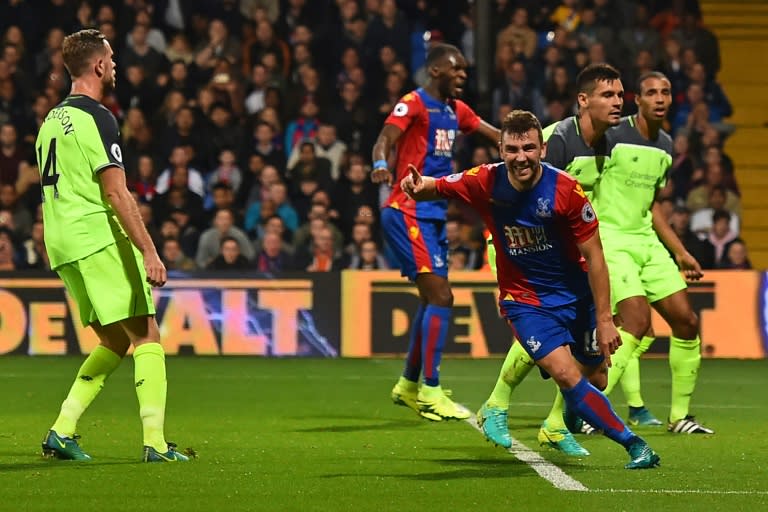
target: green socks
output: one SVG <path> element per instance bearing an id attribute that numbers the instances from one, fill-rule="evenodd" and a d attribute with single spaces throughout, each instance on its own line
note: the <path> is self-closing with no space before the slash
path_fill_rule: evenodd
<path id="1" fill-rule="evenodd" d="M 691 396 L 694 391 L 701 360 L 700 346 L 701 342 L 698 336 L 692 340 L 683 340 L 671 335 L 670 340 L 669 358 L 672 380 L 672 390 L 671 407 L 669 421 L 674 422 L 684 418 L 688 415 Z"/>
<path id="2" fill-rule="evenodd" d="M 629 406 L 639 408 L 644 406 L 644 401 L 641 394 L 640 374 L 639 361 L 643 354 L 648 350 L 655 339 L 654 337 L 644 336 L 630 358 L 626 365 L 623 375 L 620 380 L 622 390 Z"/>
<path id="3" fill-rule="evenodd" d="M 509 408 L 511 393 L 528 374 L 535 364 L 531 358 L 519 342 L 514 341 L 505 359 L 495 386 L 490 396 L 487 401 L 487 405 L 491 407 L 500 407 L 505 409 Z"/>
<path id="4" fill-rule="evenodd" d="M 608 371 L 608 381 L 606 389 L 603 392 L 605 396 L 609 395 L 615 386 L 621 379 L 628 363 L 632 357 L 633 353 L 640 343 L 640 342 L 635 336 L 619 327 L 618 331 L 622 340 L 622 344 L 611 357 L 612 365 Z"/>
<path id="5" fill-rule="evenodd" d="M 167 383 L 166 379 L 165 356 L 162 346 L 158 343 L 146 343 L 137 347 L 133 354 L 135 365 L 135 387 L 140 409 L 140 414 L 143 427 L 143 445 L 152 447 L 160 453 L 165 453 L 168 449 L 164 436 L 164 423 Z"/>
<path id="6" fill-rule="evenodd" d="M 61 407 L 60 413 L 51 429 L 61 436 L 70 437 L 74 435 L 78 421 L 84 412 L 101 390 L 107 377 L 119 366 L 122 358 L 111 350 L 101 345 L 97 345 L 84 362 L 78 371 L 77 377 Z"/>
<path id="7" fill-rule="evenodd" d="M 564 420 L 565 401 L 562 392 L 555 382 L 556 393 L 556 397 L 549 414 L 545 421 L 546 425 L 549 430 L 563 430 L 567 429 Z"/>

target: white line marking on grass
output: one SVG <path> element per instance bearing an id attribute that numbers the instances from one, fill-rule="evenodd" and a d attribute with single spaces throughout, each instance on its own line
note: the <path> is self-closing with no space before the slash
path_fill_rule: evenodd
<path id="1" fill-rule="evenodd" d="M 691 494 L 714 495 L 768 495 L 768 491 L 750 490 L 718 490 L 696 489 L 615 489 L 609 488 L 607 489 L 589 489 L 589 493 L 616 493 L 639 494 Z"/>
<path id="2" fill-rule="evenodd" d="M 556 488 L 567 491 L 589 491 L 589 489 L 580 482 L 569 476 L 558 467 L 545 459 L 537 453 L 518 441 L 514 440 L 512 447 L 506 450 L 513 455 L 519 460 L 527 464 L 544 479 L 551 483 Z M 473 413 L 470 418 L 465 420 L 469 425 L 482 434 L 482 429 L 478 426 L 475 415 Z"/>

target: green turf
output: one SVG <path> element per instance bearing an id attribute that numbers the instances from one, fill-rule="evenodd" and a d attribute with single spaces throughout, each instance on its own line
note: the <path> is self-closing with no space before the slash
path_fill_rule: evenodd
<path id="1" fill-rule="evenodd" d="M 609 511 L 768 510 L 768 408 L 766 404 L 768 361 L 705 360 L 693 409 L 701 421 L 717 430 L 716 436 L 681 436 L 651 428 L 637 429 L 662 456 L 661 469 L 631 472 L 621 468 L 628 458 L 622 448 L 601 437 L 580 437 L 593 456 L 577 462 L 543 449 L 539 453 L 591 490 L 587 492 L 560 491 L 510 454 L 489 445 L 465 422 L 434 424 L 421 420 L 408 409 L 391 405 L 388 394 L 402 366 L 397 360 L 322 360 L 222 358 L 169 358 L 168 439 L 198 452 L 199 459 L 189 464 L 141 464 L 140 424 L 131 380 L 132 362 L 125 361 L 79 424 L 82 447 L 95 458 L 90 464 L 43 460 L 39 455 L 40 440 L 52 422 L 81 358 L 0 357 L 0 510 L 61 511 L 165 510 L 428 511 L 436 510 L 586 510 L 598 505 Z M 534 436 L 553 396 L 553 387 L 533 373 L 516 393 L 510 416 L 513 436 L 539 452 Z M 456 399 L 475 409 L 491 389 L 501 360 L 448 360 L 443 363 L 444 386 L 453 388 Z M 644 392 L 649 407 L 662 419 L 667 414 L 669 386 L 668 367 L 665 360 L 642 361 Z M 620 390 L 613 397 L 622 416 L 627 412 Z"/>

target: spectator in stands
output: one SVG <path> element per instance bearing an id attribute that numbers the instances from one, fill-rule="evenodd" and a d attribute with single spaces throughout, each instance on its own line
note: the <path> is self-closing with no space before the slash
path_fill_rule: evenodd
<path id="1" fill-rule="evenodd" d="M 671 225 L 676 234 L 683 244 L 685 248 L 699 263 L 703 269 L 711 269 L 715 268 L 715 247 L 706 239 L 702 240 L 691 231 L 689 226 L 690 216 L 690 211 L 684 206 L 676 206 L 671 216 Z"/>
<path id="2" fill-rule="evenodd" d="M 251 267 L 247 258 L 242 254 L 238 240 L 230 236 L 225 236 L 221 238 L 219 251 L 215 258 L 208 263 L 205 268 L 208 270 L 222 270 L 226 271 L 235 270 L 245 270 Z"/>
<path id="3" fill-rule="evenodd" d="M 310 242 L 320 227 L 327 227 L 332 231 L 335 250 L 341 251 L 343 244 L 344 238 L 340 230 L 330 222 L 330 217 L 327 206 L 319 202 L 311 205 L 306 221 L 294 232 L 293 237 L 294 253 L 296 254 L 302 251 L 308 251 L 310 248 Z"/>
<path id="4" fill-rule="evenodd" d="M 602 42 L 612 45 L 615 39 L 615 35 L 612 28 L 598 23 L 596 12 L 593 6 L 588 4 L 581 9 L 580 13 L 581 21 L 574 35 L 580 46 L 586 48 L 597 42 Z M 644 39 L 645 34 L 636 36 L 635 40 L 639 42 Z M 642 29 L 636 26 L 637 31 Z"/>
<path id="5" fill-rule="evenodd" d="M 287 177 L 292 186 L 292 195 L 298 195 L 301 182 L 309 178 L 317 182 L 319 188 L 328 191 L 332 190 L 333 180 L 331 173 L 331 162 L 326 158 L 317 156 L 314 142 L 306 140 L 300 143 L 298 160 L 296 164 L 288 170 Z"/>
<path id="6" fill-rule="evenodd" d="M 694 233 L 702 235 L 709 233 L 713 225 L 713 216 L 716 211 L 723 210 L 727 210 L 726 203 L 728 190 L 723 185 L 717 185 L 710 188 L 707 207 L 701 209 L 693 213 L 690 222 L 690 228 Z M 740 231 L 740 219 L 738 214 L 734 212 L 728 212 L 731 214 L 729 228 L 732 233 L 738 235 Z"/>
<path id="7" fill-rule="evenodd" d="M 295 146 L 304 142 L 313 140 L 315 138 L 319 124 L 318 114 L 319 110 L 317 105 L 312 97 L 307 97 L 301 104 L 298 117 L 291 120 L 286 127 L 284 146 L 284 152 L 287 159 Z"/>
<path id="8" fill-rule="evenodd" d="M 19 139 L 17 129 L 14 123 L 9 121 L 4 123 L 0 124 L 0 184 L 11 184 L 15 185 L 19 179 L 21 167 L 34 160 L 30 146 L 26 145 Z"/>
<path id="9" fill-rule="evenodd" d="M 120 54 L 121 65 L 126 71 L 132 67 L 137 67 L 142 70 L 149 84 L 158 85 L 158 78 L 162 75 L 167 75 L 169 63 L 164 54 L 151 46 L 148 41 L 149 27 L 143 24 L 135 24 L 130 34 L 129 43 L 125 46 Z"/>
<path id="10" fill-rule="evenodd" d="M 741 215 L 741 202 L 738 196 L 732 189 L 728 188 L 724 173 L 721 164 L 713 163 L 708 165 L 705 171 L 705 180 L 703 184 L 690 191 L 686 200 L 686 205 L 693 213 L 708 206 L 711 190 L 713 188 L 719 186 L 726 188 L 726 195 L 724 209 L 731 212 Z"/>
<path id="11" fill-rule="evenodd" d="M 254 36 L 244 43 L 245 52 L 243 58 L 243 63 L 245 70 L 250 70 L 256 63 L 260 63 L 266 54 L 274 55 L 276 60 L 275 64 L 277 73 L 284 78 L 288 76 L 290 65 L 290 48 L 281 38 L 276 35 L 273 27 L 269 20 L 264 19 L 257 22 Z"/>
<path id="12" fill-rule="evenodd" d="M 247 87 L 245 101 L 245 110 L 249 115 L 257 113 L 265 107 L 265 94 L 269 83 L 266 69 L 262 63 L 258 62 L 252 66 Z"/>
<path id="13" fill-rule="evenodd" d="M 682 46 L 692 48 L 705 68 L 709 76 L 715 76 L 720 69 L 720 53 L 718 40 L 712 32 L 700 25 L 695 14 L 689 12 L 685 12 L 682 17 L 681 23 L 679 27 L 671 33 L 671 36 L 679 40 Z"/>
<path id="14" fill-rule="evenodd" d="M 497 61 L 498 63 L 499 50 L 505 48 L 511 48 L 513 56 L 523 55 L 525 59 L 530 60 L 533 58 L 537 49 L 537 37 L 535 31 L 528 25 L 528 10 L 522 7 L 518 7 L 514 11 L 509 25 L 497 33 L 496 40 Z"/>
<path id="15" fill-rule="evenodd" d="M 178 234 L 174 236 L 179 240 L 182 250 L 187 257 L 192 258 L 196 255 L 200 236 L 200 232 L 196 226 L 192 223 L 192 218 L 189 212 L 182 208 L 175 208 L 170 211 L 168 219 L 174 221 L 177 227 Z"/>
<path id="16" fill-rule="evenodd" d="M 333 208 L 338 212 L 339 225 L 346 238 L 350 236 L 353 223 L 353 218 L 360 206 L 366 205 L 373 208 L 378 205 L 377 192 L 376 186 L 369 180 L 369 169 L 361 163 L 350 164 L 345 174 L 345 179 L 339 180 L 336 184 L 332 199 Z"/>
<path id="17" fill-rule="evenodd" d="M 244 218 L 236 208 L 234 191 L 231 186 L 223 182 L 216 182 L 211 189 L 211 198 L 210 205 L 211 215 L 208 220 L 209 226 L 213 221 L 213 217 L 215 216 L 215 212 L 221 209 L 228 209 L 233 212 L 235 219 L 234 221 L 236 226 L 243 226 Z"/>
<path id="18" fill-rule="evenodd" d="M 237 163 L 235 152 L 229 147 L 225 147 L 220 150 L 218 154 L 218 166 L 212 171 L 208 177 L 207 190 L 212 194 L 217 185 L 223 185 L 229 189 L 233 194 L 237 193 L 241 185 L 243 178 L 242 173 Z"/>
<path id="19" fill-rule="evenodd" d="M 700 86 L 703 94 L 703 100 L 709 108 L 710 115 L 709 120 L 713 123 L 722 123 L 723 119 L 731 116 L 733 112 L 732 106 L 720 84 L 712 77 L 707 76 L 705 67 L 702 63 L 696 62 L 688 71 L 687 75 L 690 84 L 696 84 Z"/>
<path id="20" fill-rule="evenodd" d="M 237 254 L 232 257 L 232 251 L 226 252 L 229 258 L 224 260 L 230 264 L 238 260 L 237 256 L 242 255 L 246 260 L 250 260 L 254 257 L 253 247 L 245 232 L 234 225 L 234 213 L 228 209 L 217 210 L 214 217 L 213 226 L 201 234 L 195 259 L 196 264 L 201 268 L 207 268 L 212 261 L 222 254 L 222 248 L 224 244 L 224 239 L 232 238 L 238 246 Z"/>
<path id="21" fill-rule="evenodd" d="M 376 241 L 372 240 L 364 240 L 360 245 L 359 254 L 355 254 L 350 258 L 349 263 L 346 268 L 358 270 L 386 270 L 390 268 L 385 258 L 379 251 Z"/>
<path id="22" fill-rule="evenodd" d="M 653 68 L 659 60 L 661 53 L 661 39 L 658 33 L 650 24 L 647 6 L 642 3 L 637 3 L 634 8 L 634 21 L 632 25 L 621 30 L 618 38 L 618 42 L 621 47 L 621 53 L 620 55 L 622 62 L 634 62 L 639 52 L 643 50 L 650 52 L 651 67 Z M 633 85 L 635 82 L 628 82 L 624 85 Z M 610 43 L 610 41 L 603 40 L 600 42 Z"/>
<path id="23" fill-rule="evenodd" d="M 31 234 L 33 220 L 31 212 L 22 204 L 17 200 L 19 199 L 15 184 L 5 183 L 0 185 L 0 211 L 7 212 L 12 218 L 13 229 L 15 239 L 20 240 L 27 239 Z"/>
<path id="24" fill-rule="evenodd" d="M 208 24 L 208 30 L 207 39 L 199 44 L 195 51 L 194 62 L 207 76 L 211 76 L 214 68 L 219 59 L 225 59 L 232 63 L 238 63 L 241 53 L 239 44 L 234 38 L 230 36 L 229 30 L 224 22 L 220 19 L 211 19 Z"/>
<path id="25" fill-rule="evenodd" d="M 178 239 L 169 237 L 163 240 L 161 250 L 161 258 L 168 271 L 191 271 L 196 269 L 194 261 L 186 256 L 182 250 Z"/>
<path id="26" fill-rule="evenodd" d="M 493 105 L 494 111 L 498 111 L 499 107 L 503 104 L 513 105 L 517 109 L 532 111 L 537 118 L 546 118 L 546 109 L 544 101 L 540 91 L 534 87 L 527 77 L 527 72 L 523 63 L 519 61 L 515 61 L 509 64 L 505 72 L 505 79 L 504 83 L 496 87 L 493 92 Z"/>
<path id="27" fill-rule="evenodd" d="M 204 214 L 203 201 L 202 197 L 189 189 L 188 184 L 188 170 L 184 167 L 175 169 L 172 177 L 170 181 L 170 186 L 166 192 L 161 192 L 158 190 L 151 203 L 154 210 L 154 217 L 160 220 L 164 219 L 172 212 L 179 209 L 184 210 L 189 217 L 189 220 L 192 225 L 198 228 L 204 226 Z"/>
<path id="28" fill-rule="evenodd" d="M 329 226 L 327 225 L 318 227 L 311 236 L 311 245 L 309 250 L 297 251 L 296 256 L 296 265 L 297 269 L 309 272 L 324 272 L 341 270 L 343 267 L 343 261 L 341 253 L 334 245 L 334 236 Z"/>
<path id="29" fill-rule="evenodd" d="M 23 242 L 22 247 L 21 267 L 28 269 L 45 270 L 50 270 L 50 263 L 46 247 L 44 241 L 44 230 L 42 221 L 35 221 L 32 226 L 31 235 Z"/>
<path id="30" fill-rule="evenodd" d="M 137 177 L 139 161 L 138 160 L 141 154 L 155 155 L 157 152 L 158 141 L 154 138 L 154 131 L 147 119 L 145 114 L 139 107 L 131 107 L 127 112 L 122 125 L 121 132 L 122 137 L 123 161 L 129 182 L 135 180 Z"/>
<path id="31" fill-rule="evenodd" d="M 168 159 L 173 149 L 179 146 L 184 146 L 194 150 L 188 156 L 188 163 L 197 168 L 205 168 L 209 161 L 209 154 L 208 141 L 206 141 L 204 132 L 195 120 L 195 114 L 192 108 L 184 104 L 176 111 L 173 124 L 164 135 L 162 147 L 165 149 L 165 153 L 160 155 L 162 159 Z M 200 101 L 197 105 L 206 113 L 204 106 Z"/>
<path id="32" fill-rule="evenodd" d="M 730 220 L 731 216 L 729 212 L 725 210 L 718 210 L 713 213 L 712 222 L 712 227 L 706 239 L 715 247 L 715 268 L 721 268 L 725 262 L 725 258 L 727 251 L 727 246 L 739 236 L 730 230 Z"/>
<path id="33" fill-rule="evenodd" d="M 728 244 L 726 251 L 726 255 L 722 263 L 721 268 L 728 269 L 742 269 L 744 270 L 753 268 L 749 258 L 746 245 L 742 239 L 736 238 Z"/>
<path id="34" fill-rule="evenodd" d="M 233 112 L 225 103 L 217 102 L 212 105 L 208 118 L 209 124 L 209 128 L 207 138 L 209 142 L 210 154 L 214 159 L 208 164 L 213 166 L 222 165 L 222 156 L 227 160 L 232 159 L 232 164 L 235 164 L 236 155 L 234 151 L 240 149 L 243 144 L 243 134 L 241 126 L 235 122 L 235 118 Z M 239 186 L 239 181 L 236 185 L 233 181 L 232 185 L 236 190 Z M 239 169 L 237 171 L 239 175 Z"/>
<path id="35" fill-rule="evenodd" d="M 271 215 L 266 215 L 262 211 L 265 200 L 271 201 L 271 208 L 274 209 L 274 214 L 278 215 L 283 221 L 286 229 L 293 233 L 299 228 L 299 218 L 297 213 L 288 199 L 287 188 L 283 182 L 278 181 L 271 184 L 265 197 L 260 201 L 253 202 L 246 212 L 244 225 L 247 233 L 254 235 L 259 236 L 257 230 L 263 221 L 267 219 Z"/>
<path id="36" fill-rule="evenodd" d="M 187 189 L 197 195 L 202 199 L 205 195 L 205 180 L 201 172 L 194 168 L 190 167 L 190 149 L 185 146 L 176 146 L 171 151 L 169 160 L 170 166 L 161 172 L 157 180 L 156 188 L 157 194 L 164 194 L 171 188 Z"/>
<path id="37" fill-rule="evenodd" d="M 190 65 L 194 59 L 195 54 L 185 33 L 181 32 L 177 32 L 172 35 L 164 53 L 169 62 L 180 61 L 184 62 L 186 65 Z"/>
<path id="38" fill-rule="evenodd" d="M 261 248 L 256 254 L 254 262 L 254 266 L 257 271 L 262 272 L 274 273 L 292 270 L 291 254 L 283 248 L 283 242 L 279 234 L 275 232 L 266 232 L 262 240 Z"/>
<path id="39" fill-rule="evenodd" d="M 64 31 L 59 27 L 52 27 L 47 34 L 45 44 L 41 50 L 37 52 L 34 58 L 34 67 L 33 72 L 38 81 L 45 80 L 44 76 L 47 72 L 50 66 L 52 56 L 55 51 L 60 51 L 65 35 Z"/>
<path id="40" fill-rule="evenodd" d="M 286 158 L 281 146 L 278 146 L 275 141 L 276 131 L 273 124 L 265 120 L 260 120 L 256 122 L 253 130 L 253 134 L 246 143 L 243 153 L 247 155 L 255 154 L 260 155 L 266 165 L 274 166 L 280 173 L 283 177 L 285 175 L 286 163 Z"/>
<path id="41" fill-rule="evenodd" d="M 12 230 L 8 228 L 4 221 L 4 212 L 0 211 L 0 271 L 12 271 L 17 269 L 16 261 L 17 255 L 17 251 L 13 239 Z"/>

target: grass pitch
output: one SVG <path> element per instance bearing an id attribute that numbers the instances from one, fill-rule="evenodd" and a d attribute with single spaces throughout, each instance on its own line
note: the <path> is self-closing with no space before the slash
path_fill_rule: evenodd
<path id="1" fill-rule="evenodd" d="M 82 358 L 2 357 L 0 369 L 0 511 L 132 511 L 136 510 L 193 511 L 319 511 L 546 510 L 589 510 L 597 505 L 611 511 L 667 510 L 692 511 L 768 510 L 768 361 L 704 360 L 692 409 L 700 420 L 717 431 L 715 436 L 672 435 L 659 428 L 636 429 L 662 456 L 662 466 L 657 470 L 629 471 L 622 469 L 627 457 L 622 448 L 603 437 L 578 437 L 592 455 L 577 461 L 537 446 L 536 432 L 552 401 L 554 387 L 533 372 L 514 395 L 509 419 L 513 436 L 588 489 L 581 492 L 560 490 L 513 455 L 486 443 L 480 434 L 465 422 L 431 423 L 420 419 L 408 409 L 392 405 L 388 394 L 402 367 L 400 360 L 353 360 L 168 357 L 169 395 L 166 426 L 168 439 L 198 452 L 199 458 L 190 464 L 142 464 L 139 410 L 132 385 L 132 362 L 126 359 L 80 422 L 81 445 L 95 460 L 87 464 L 41 459 L 40 441 L 53 420 Z M 501 360 L 451 360 L 442 364 L 443 386 L 453 388 L 455 398 L 475 411 L 493 387 Z M 666 359 L 642 361 L 643 389 L 647 404 L 660 419 L 667 415 L 670 384 Z M 620 389 L 611 398 L 623 417 L 627 410 Z"/>

